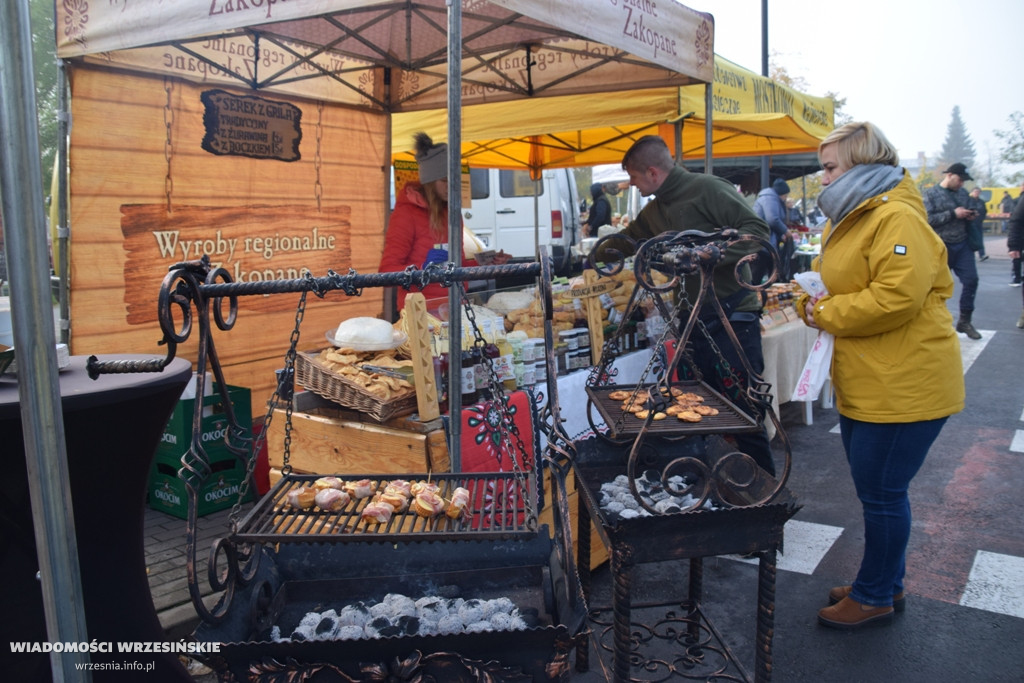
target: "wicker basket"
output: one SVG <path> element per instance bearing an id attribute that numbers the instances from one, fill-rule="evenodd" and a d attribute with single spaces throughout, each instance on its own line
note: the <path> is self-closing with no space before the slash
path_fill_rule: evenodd
<path id="1" fill-rule="evenodd" d="M 316 362 L 317 355 L 307 352 L 298 352 L 296 362 L 296 382 L 308 390 L 322 397 L 358 411 L 380 422 L 385 421 L 393 417 L 413 413 L 417 408 L 416 394 L 413 390 L 396 396 L 390 400 L 384 401 L 368 392 L 361 386 L 329 370 Z"/>

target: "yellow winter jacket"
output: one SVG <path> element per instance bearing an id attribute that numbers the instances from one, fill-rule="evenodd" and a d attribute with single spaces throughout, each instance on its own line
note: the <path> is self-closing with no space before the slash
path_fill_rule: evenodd
<path id="1" fill-rule="evenodd" d="M 927 222 L 921 195 L 907 173 L 896 187 L 862 202 L 835 226 L 828 224 L 823 235 L 821 254 L 811 266 L 820 273 L 828 293 L 813 306 L 816 325 L 836 336 L 831 373 L 838 413 L 855 420 L 880 423 L 914 422 L 942 418 L 963 410 L 965 394 L 959 343 L 946 302 L 955 289 L 944 245 Z M 807 295 L 797 300 L 797 311 L 803 318 Z"/>

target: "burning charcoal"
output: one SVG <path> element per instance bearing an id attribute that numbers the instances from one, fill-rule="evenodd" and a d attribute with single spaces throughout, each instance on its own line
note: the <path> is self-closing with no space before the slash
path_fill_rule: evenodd
<path id="1" fill-rule="evenodd" d="M 342 640 L 353 640 L 362 639 L 365 633 L 362 627 L 351 625 L 344 626 L 339 626 L 336 637 Z"/>
<path id="2" fill-rule="evenodd" d="M 323 617 L 320 612 L 308 612 L 302 618 L 296 628 L 296 630 L 303 629 L 314 630 Z"/>
<path id="3" fill-rule="evenodd" d="M 677 500 L 671 499 L 664 499 L 655 504 L 655 509 L 660 513 L 675 513 L 681 511 Z"/>
<path id="4" fill-rule="evenodd" d="M 475 599 L 465 601 L 459 608 L 458 614 L 464 625 L 468 625 L 483 620 L 483 611 L 480 605 L 480 601 Z"/>
<path id="5" fill-rule="evenodd" d="M 279 625 L 274 625 L 271 630 L 270 637 L 274 642 L 278 642 L 287 641 L 288 639 L 282 637 L 281 630 Z"/>
<path id="6" fill-rule="evenodd" d="M 391 606 L 383 602 L 379 602 L 369 606 L 369 613 L 372 619 L 383 617 L 391 617 Z"/>
<path id="7" fill-rule="evenodd" d="M 466 633 L 472 633 L 489 632 L 494 630 L 494 628 L 490 621 L 477 621 L 466 625 L 465 630 Z"/>
<path id="8" fill-rule="evenodd" d="M 443 635 L 458 633 L 463 630 L 463 624 L 461 619 L 455 614 L 450 614 L 441 618 L 437 625 L 438 632 Z"/>
<path id="9" fill-rule="evenodd" d="M 500 631 L 513 630 L 514 619 L 510 614 L 500 612 L 491 616 L 490 621 L 493 628 Z"/>
<path id="10" fill-rule="evenodd" d="M 442 617 L 448 614 L 447 602 L 441 598 L 432 596 L 418 599 L 415 603 L 417 616 L 423 621 L 427 621 L 436 622 Z"/>
<path id="11" fill-rule="evenodd" d="M 364 631 L 367 638 L 378 638 L 383 636 L 385 630 L 391 630 L 391 623 L 388 617 L 376 617 L 365 626 Z"/>
<path id="12" fill-rule="evenodd" d="M 607 505 L 603 505 L 602 509 L 609 513 L 613 514 L 617 514 L 621 512 L 625 507 L 621 502 L 617 501 L 610 501 Z"/>
<path id="13" fill-rule="evenodd" d="M 339 624 L 342 626 L 355 626 L 361 629 L 369 622 L 371 617 L 369 611 L 362 602 L 350 605 L 346 605 L 342 610 L 339 616 Z"/>
<path id="14" fill-rule="evenodd" d="M 502 613 L 511 614 L 517 610 L 515 603 L 507 597 L 501 597 L 489 601 L 493 607 L 493 613 Z"/>
<path id="15" fill-rule="evenodd" d="M 410 598 L 404 595 L 398 594 L 389 594 L 384 597 L 383 603 L 389 606 L 391 616 L 414 616 L 417 612 L 416 603 Z"/>
<path id="16" fill-rule="evenodd" d="M 419 634 L 420 625 L 420 621 L 416 616 L 402 615 L 397 621 L 396 625 L 401 635 L 408 635 L 410 636 Z"/>
<path id="17" fill-rule="evenodd" d="M 309 639 L 300 631 L 296 630 L 291 633 L 290 640 L 297 642 L 303 642 Z"/>
<path id="18" fill-rule="evenodd" d="M 661 480 L 661 475 L 659 471 L 654 469 L 649 469 L 644 471 L 641 479 L 646 482 L 648 486 L 654 487 L 655 486 L 660 486 Z"/>
<path id="19" fill-rule="evenodd" d="M 457 597 L 448 600 L 447 606 L 449 614 L 454 614 L 457 616 L 458 612 L 465 600 L 461 597 Z"/>
<path id="20" fill-rule="evenodd" d="M 633 519 L 641 516 L 637 510 L 631 509 L 624 509 L 620 514 L 621 519 Z"/>
<path id="21" fill-rule="evenodd" d="M 315 628 L 314 633 L 322 639 L 326 639 L 330 638 L 338 626 L 337 617 L 324 615 L 320 622 Z"/>

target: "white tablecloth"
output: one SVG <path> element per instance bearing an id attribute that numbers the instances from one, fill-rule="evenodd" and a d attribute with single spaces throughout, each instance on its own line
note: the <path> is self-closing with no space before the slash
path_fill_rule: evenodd
<path id="1" fill-rule="evenodd" d="M 567 435 L 574 440 L 586 438 L 590 435 L 591 429 L 586 413 L 588 400 L 585 387 L 591 368 L 581 369 L 558 378 L 559 407 L 564 429 Z M 651 358 L 652 354 L 650 348 L 625 354 L 616 359 L 611 366 L 611 371 L 615 373 L 613 380 L 613 384 L 636 384 Z M 592 416 L 598 426 L 604 424 L 596 408 Z M 543 396 L 538 406 L 543 407 L 546 403 L 548 396 Z M 655 379 L 653 373 L 646 381 L 651 382 Z M 542 449 L 544 445 L 542 436 Z"/>
<path id="2" fill-rule="evenodd" d="M 772 387 L 773 409 L 778 417 L 781 403 L 789 402 L 802 369 L 812 347 L 818 331 L 805 325 L 802 321 L 797 320 L 766 330 L 762 336 L 762 345 L 765 369 L 763 374 L 764 378 Z M 769 439 L 774 436 L 774 426 L 769 419 L 767 424 Z"/>

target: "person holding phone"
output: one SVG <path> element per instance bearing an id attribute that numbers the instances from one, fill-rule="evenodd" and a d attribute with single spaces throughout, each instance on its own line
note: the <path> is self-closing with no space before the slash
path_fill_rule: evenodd
<path id="1" fill-rule="evenodd" d="M 962 288 L 959 304 L 959 318 L 955 328 L 958 333 L 962 333 L 975 340 L 981 339 L 981 334 L 972 326 L 972 317 L 979 280 L 974 253 L 969 240 L 970 223 L 977 215 L 969 207 L 969 197 L 964 187 L 964 182 L 973 179 L 963 163 L 958 162 L 949 166 L 944 172 L 943 180 L 938 184 L 926 190 L 923 197 L 928 222 L 946 245 L 948 266 L 961 282 Z"/>

